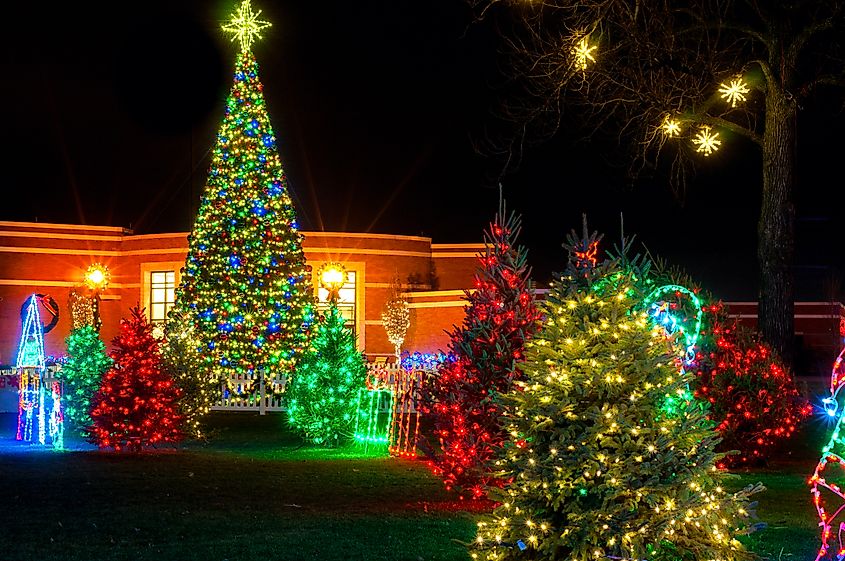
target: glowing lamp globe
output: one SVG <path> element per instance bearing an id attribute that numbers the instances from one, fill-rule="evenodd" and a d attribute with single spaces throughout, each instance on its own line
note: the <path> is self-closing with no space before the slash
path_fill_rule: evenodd
<path id="1" fill-rule="evenodd" d="M 326 263 L 320 270 L 318 275 L 321 285 L 329 291 L 329 293 L 336 297 L 339 290 L 347 282 L 347 273 L 344 267 L 338 263 Z"/>
<path id="2" fill-rule="evenodd" d="M 99 263 L 95 263 L 88 267 L 84 277 L 85 285 L 91 290 L 99 292 L 106 289 L 110 280 L 110 274 L 107 266 Z"/>

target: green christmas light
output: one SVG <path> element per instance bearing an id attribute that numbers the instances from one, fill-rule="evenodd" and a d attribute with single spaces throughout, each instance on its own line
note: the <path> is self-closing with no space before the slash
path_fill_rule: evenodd
<path id="1" fill-rule="evenodd" d="M 104 374 L 112 366 L 112 361 L 106 353 L 106 347 L 93 326 L 87 325 L 72 331 L 65 341 L 68 359 L 57 375 L 64 385 L 64 413 L 77 430 L 84 431 L 91 423 L 90 411 L 92 397 L 99 387 Z"/>
<path id="2" fill-rule="evenodd" d="M 354 434 L 354 438 L 356 442 L 363 445 L 366 451 L 371 445 L 384 447 L 385 451 L 390 440 L 389 435 L 393 417 L 393 391 L 386 389 L 376 389 L 360 388 L 358 394 L 357 402 L 356 423 Z"/>
<path id="3" fill-rule="evenodd" d="M 285 397 L 290 424 L 313 442 L 319 444 L 338 444 L 353 437 L 357 418 L 359 388 L 364 387 L 367 373 L 363 357 L 357 350 L 353 333 L 344 326 L 344 319 L 336 306 L 332 306 L 323 322 L 318 326 L 310 351 L 303 357 L 286 391 Z"/>

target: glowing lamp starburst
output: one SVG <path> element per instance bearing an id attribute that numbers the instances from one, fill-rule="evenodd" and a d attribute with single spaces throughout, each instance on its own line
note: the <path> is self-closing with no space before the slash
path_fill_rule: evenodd
<path id="1" fill-rule="evenodd" d="M 671 117 L 667 115 L 664 120 L 661 126 L 661 130 L 664 136 L 671 138 L 679 136 L 681 131 L 680 121 Z"/>
<path id="2" fill-rule="evenodd" d="M 575 61 L 575 65 L 578 70 L 585 71 L 590 63 L 595 63 L 595 59 L 593 52 L 598 48 L 594 45 L 590 45 L 588 37 L 583 37 L 573 49 L 573 53 Z"/>
<path id="3" fill-rule="evenodd" d="M 738 102 L 743 102 L 747 99 L 746 96 L 750 91 L 747 85 L 742 78 L 738 78 L 731 80 L 729 84 L 721 83 L 718 91 L 722 98 L 734 108 Z"/>
<path id="4" fill-rule="evenodd" d="M 719 132 L 713 132 L 710 126 L 703 126 L 695 137 L 694 137 L 692 141 L 697 147 L 696 151 L 703 154 L 706 157 L 717 151 L 722 143 L 719 139 Z"/>
<path id="5" fill-rule="evenodd" d="M 271 26 L 270 22 L 259 20 L 261 10 L 253 14 L 250 0 L 243 0 L 235 12 L 231 16 L 231 20 L 221 27 L 226 32 L 232 34 L 232 41 L 239 40 L 242 51 L 249 51 L 256 38 L 262 38 L 260 31 Z"/>
<path id="6" fill-rule="evenodd" d="M 86 287 L 93 291 L 102 291 L 106 289 L 110 280 L 110 273 L 108 267 L 100 263 L 94 263 L 88 267 L 84 276 L 84 280 Z"/>

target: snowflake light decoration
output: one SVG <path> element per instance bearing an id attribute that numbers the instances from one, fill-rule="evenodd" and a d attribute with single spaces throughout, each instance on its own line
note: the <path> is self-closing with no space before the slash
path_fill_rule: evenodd
<path id="1" fill-rule="evenodd" d="M 711 127 L 704 125 L 692 141 L 697 147 L 696 151 L 703 154 L 706 157 L 717 151 L 722 143 L 719 139 L 719 132 L 712 132 Z"/>
<path id="2" fill-rule="evenodd" d="M 680 123 L 677 119 L 673 119 L 671 116 L 667 115 L 662 123 L 661 128 L 663 135 L 670 138 L 679 136 L 681 130 Z"/>
<path id="3" fill-rule="evenodd" d="M 743 102 L 747 99 L 745 94 L 748 94 L 750 90 L 741 77 L 730 81 L 729 85 L 724 83 L 720 84 L 719 91 L 722 99 L 731 104 L 731 108 L 735 108 L 738 102 Z"/>
<path id="4" fill-rule="evenodd" d="M 578 70 L 585 71 L 590 63 L 595 63 L 595 58 L 592 52 L 598 48 L 594 45 L 590 45 L 589 38 L 584 36 L 573 49 L 573 54 L 575 58 L 575 65 Z"/>
<path id="5" fill-rule="evenodd" d="M 261 10 L 254 14 L 249 0 L 243 0 L 236 12 L 231 15 L 231 20 L 222 26 L 222 30 L 232 34 L 231 41 L 239 40 L 241 47 L 241 51 L 249 51 L 256 37 L 260 39 L 262 30 L 272 25 L 270 22 L 259 20 Z"/>

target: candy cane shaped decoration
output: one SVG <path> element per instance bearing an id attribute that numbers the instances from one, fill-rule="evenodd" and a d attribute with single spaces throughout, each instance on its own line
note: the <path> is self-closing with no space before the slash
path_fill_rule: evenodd
<path id="1" fill-rule="evenodd" d="M 831 375 L 830 395 L 822 400 L 825 414 L 834 421 L 834 428 L 830 439 L 822 450 L 822 455 L 809 482 L 814 503 L 820 520 L 821 536 L 821 545 L 816 560 L 831 559 L 838 561 L 845 559 L 845 521 L 840 521 L 835 540 L 832 539 L 834 521 L 845 511 L 845 494 L 839 486 L 826 480 L 824 473 L 829 464 L 845 469 L 842 455 L 845 450 L 845 438 L 841 435 L 845 416 L 839 409 L 838 398 L 845 379 L 845 368 L 843 364 L 845 349 L 843 349 L 834 363 Z M 838 498 L 838 507 L 830 514 L 826 509 L 822 493 L 824 489 Z M 831 547 L 834 541 L 838 543 L 834 552 Z"/>

